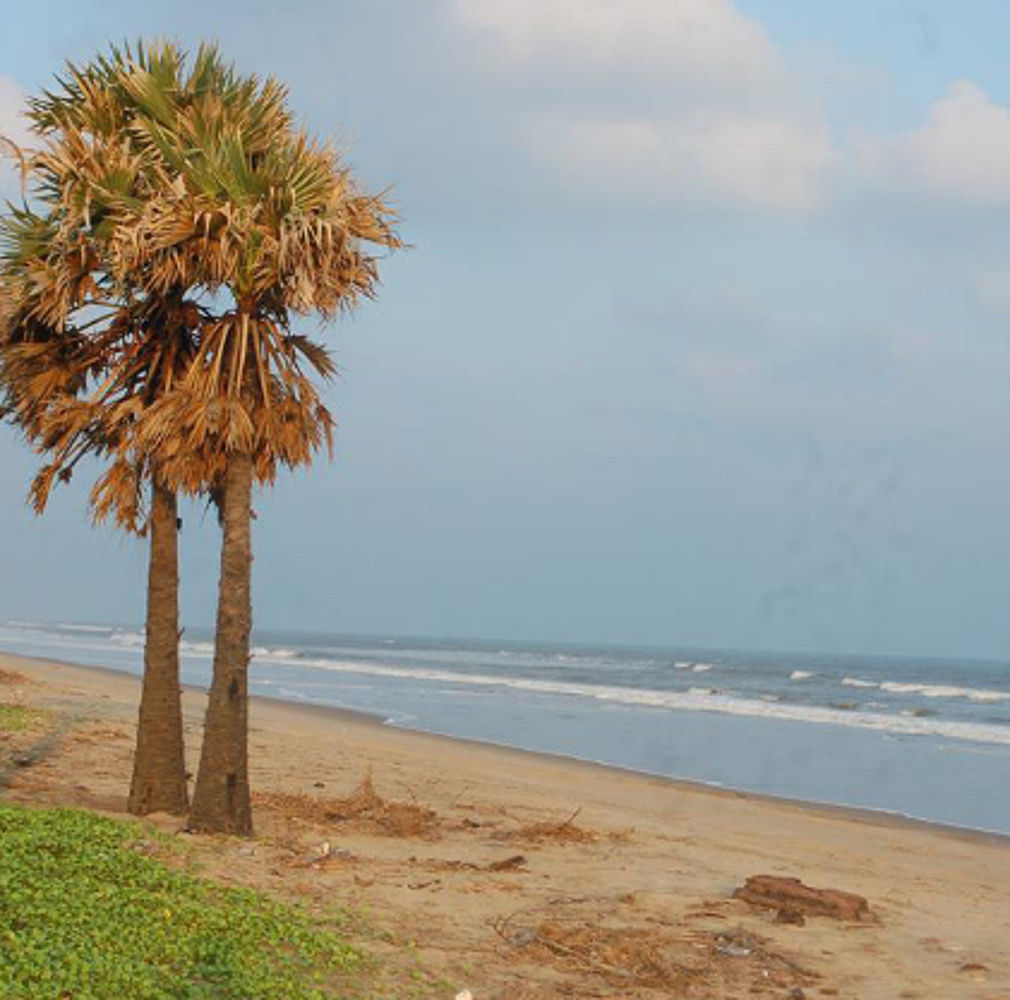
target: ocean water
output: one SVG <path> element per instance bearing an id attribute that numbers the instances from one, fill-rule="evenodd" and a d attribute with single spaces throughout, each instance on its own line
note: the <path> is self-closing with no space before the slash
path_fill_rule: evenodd
<path id="1" fill-rule="evenodd" d="M 388 724 L 607 763 L 639 771 L 794 798 L 887 811 L 959 826 L 1010 834 L 1010 662 L 527 643 L 373 637 L 266 631 L 256 634 L 249 689 L 255 694 L 370 712 L 382 716 Z M 9 621 L 0 623 L 0 650 L 141 673 L 143 633 L 127 626 Z M 183 681 L 206 687 L 210 678 L 212 635 L 188 629 L 181 645 Z"/>

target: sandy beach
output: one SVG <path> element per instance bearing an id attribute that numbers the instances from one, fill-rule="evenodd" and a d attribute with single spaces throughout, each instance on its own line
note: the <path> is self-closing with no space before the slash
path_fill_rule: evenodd
<path id="1" fill-rule="evenodd" d="M 423 996 L 447 996 L 468 987 L 475 998 L 835 996 L 863 1000 L 906 998 L 1010 999 L 1010 840 L 860 812 L 791 803 L 643 776 L 610 768 L 391 728 L 368 716 L 254 698 L 250 741 L 258 836 L 252 841 L 185 836 L 205 875 L 349 911 L 348 933 Z M 139 683 L 125 674 L 0 654 L 0 702 L 49 710 L 51 747 L 29 766 L 7 766 L 30 737 L 16 733 L 0 746 L 5 799 L 33 805 L 67 805 L 124 814 Z M 782 922 L 782 913 L 731 898 L 733 890 L 756 874 L 797 877 L 810 886 L 844 890 L 867 898 L 872 917 L 853 921 L 807 915 L 802 924 Z M 184 698 L 191 769 L 195 769 L 205 697 L 189 689 Z M 180 830 L 181 821 L 162 815 L 151 820 L 168 831 Z"/>

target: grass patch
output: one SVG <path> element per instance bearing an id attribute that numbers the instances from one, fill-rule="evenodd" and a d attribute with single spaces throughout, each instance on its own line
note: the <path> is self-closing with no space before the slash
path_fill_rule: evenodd
<path id="1" fill-rule="evenodd" d="M 306 915 L 247 889 L 221 887 L 169 868 L 135 848 L 138 838 L 146 835 L 137 824 L 120 822 L 74 810 L 32 810 L 0 804 L 0 996 L 32 1000 L 72 997 L 76 1000 L 106 1000 L 110 997 L 151 1000 L 315 1000 L 337 996 L 336 985 L 363 962 L 357 953 Z"/>
<path id="2" fill-rule="evenodd" d="M 48 712 L 16 705 L 0 704 L 0 732 L 21 732 L 38 728 L 48 719 Z"/>

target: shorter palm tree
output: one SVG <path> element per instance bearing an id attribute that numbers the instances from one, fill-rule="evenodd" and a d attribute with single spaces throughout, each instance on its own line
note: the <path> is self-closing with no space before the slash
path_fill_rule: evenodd
<path id="1" fill-rule="evenodd" d="M 59 248 L 56 240 L 34 250 L 28 259 L 35 278 L 28 289 L 16 264 L 17 248 L 28 249 L 8 224 L 6 250 L 0 269 L 0 294 L 4 303 L 0 325 L 0 389 L 9 415 L 40 454 L 48 458 L 33 482 L 30 498 L 38 514 L 45 509 L 53 483 L 68 479 L 77 463 L 88 454 L 111 462 L 92 492 L 91 503 L 96 522 L 111 514 L 127 531 L 151 536 L 143 684 L 135 756 L 128 806 L 134 814 L 155 811 L 185 813 L 188 799 L 178 672 L 178 581 L 176 493 L 141 455 L 125 461 L 120 448 L 131 432 L 129 411 L 171 381 L 172 371 L 149 361 L 143 348 L 152 328 L 176 342 L 176 371 L 191 350 L 191 330 L 175 313 L 187 318 L 188 309 L 139 307 L 122 303 L 95 323 L 58 326 L 40 319 L 58 286 L 42 263 L 54 264 Z M 130 376 L 93 385 L 105 372 L 111 356 L 126 353 L 132 358 Z M 68 310 L 68 318 L 95 310 L 90 295 Z M 145 482 L 150 482 L 150 505 L 145 511 L 141 493 Z"/>

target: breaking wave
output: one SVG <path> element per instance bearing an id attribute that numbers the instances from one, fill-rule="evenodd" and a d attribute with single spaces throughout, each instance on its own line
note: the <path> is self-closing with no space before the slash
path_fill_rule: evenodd
<path id="1" fill-rule="evenodd" d="M 980 689 L 950 685 L 935 685 L 919 683 L 891 681 L 873 682 L 845 676 L 842 681 L 843 685 L 861 688 L 874 688 L 893 694 L 917 695 L 928 698 L 958 698 L 980 703 L 996 703 L 1010 700 L 1010 693 L 988 689 Z"/>
<path id="2" fill-rule="evenodd" d="M 954 739 L 1010 745 L 1010 727 L 915 716 L 890 715 L 882 713 L 768 701 L 761 698 L 743 698 L 724 694 L 715 689 L 695 688 L 686 692 L 653 690 L 528 678 L 475 674 L 424 668 L 414 668 L 322 659 L 300 659 L 297 666 L 330 672 L 485 688 L 494 687 L 548 695 L 569 696 L 631 706 L 684 711 L 703 711 L 742 716 L 861 728 L 902 735 L 939 735 Z M 262 657 L 261 662 L 270 662 L 271 657 Z"/>

